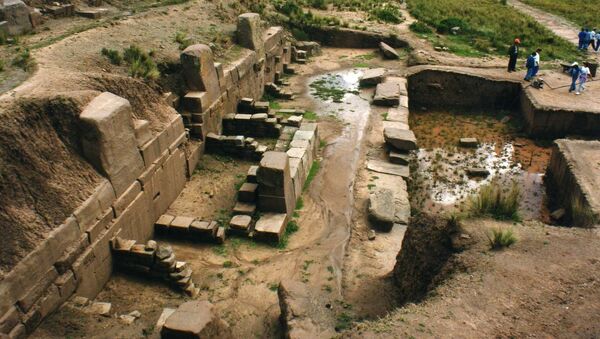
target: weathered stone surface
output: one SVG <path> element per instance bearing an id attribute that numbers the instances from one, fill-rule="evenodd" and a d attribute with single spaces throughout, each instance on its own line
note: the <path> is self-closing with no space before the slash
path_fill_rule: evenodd
<path id="1" fill-rule="evenodd" d="M 303 117 L 299 115 L 293 115 L 288 118 L 288 123 L 290 126 L 299 127 L 300 127 L 301 124 L 303 120 Z"/>
<path id="2" fill-rule="evenodd" d="M 10 35 L 19 35 L 31 31 L 32 27 L 30 19 L 30 14 L 28 6 L 22 0 L 4 0 L 0 9 L 0 21 L 6 21 L 6 29 Z"/>
<path id="3" fill-rule="evenodd" d="M 460 138 L 459 143 L 459 144 L 461 147 L 465 147 L 476 148 L 478 145 L 478 140 L 475 138 Z"/>
<path id="4" fill-rule="evenodd" d="M 285 231 L 287 224 L 288 218 L 287 214 L 281 213 L 264 213 L 256 223 L 254 230 L 256 238 L 266 241 L 279 242 Z"/>
<path id="5" fill-rule="evenodd" d="M 397 186 L 393 188 L 394 196 L 394 207 L 395 205 L 394 214 L 394 223 L 406 225 L 410 222 L 411 210 L 408 192 L 406 183 L 402 178 L 402 184 Z"/>
<path id="6" fill-rule="evenodd" d="M 383 231 L 389 231 L 392 229 L 394 222 L 395 214 L 394 195 L 392 190 L 385 188 L 377 188 L 370 193 L 368 205 L 368 217 L 373 226 Z"/>
<path id="7" fill-rule="evenodd" d="M 192 222 L 189 228 L 189 232 L 192 234 L 196 234 L 200 236 L 215 238 L 218 227 L 218 224 L 213 221 L 203 221 L 197 220 Z"/>
<path id="8" fill-rule="evenodd" d="M 131 106 L 127 100 L 108 92 L 104 92 L 92 100 L 84 109 L 80 116 L 83 134 L 82 142 L 84 155 L 99 171 L 107 176 L 114 188 L 116 196 L 120 196 L 142 172 L 144 168 L 144 162 L 137 148 L 131 112 Z"/>
<path id="9" fill-rule="evenodd" d="M 252 216 L 256 211 L 256 204 L 252 203 L 237 202 L 233 209 L 233 213 L 238 214 Z"/>
<path id="10" fill-rule="evenodd" d="M 13 306 L 0 318 L 0 333 L 9 333 L 11 329 L 15 327 L 20 321 L 20 318 L 18 310 Z"/>
<path id="11" fill-rule="evenodd" d="M 395 164 L 404 165 L 408 165 L 409 163 L 410 157 L 408 153 L 404 153 L 392 151 L 390 151 L 389 155 L 389 159 L 391 163 Z"/>
<path id="12" fill-rule="evenodd" d="M 164 214 L 166 215 L 161 215 L 157 221 L 155 223 L 155 227 L 156 231 L 161 232 L 167 232 L 169 227 L 170 227 L 171 223 L 175 218 L 175 216 Z"/>
<path id="13" fill-rule="evenodd" d="M 164 308 L 156 323 L 155 328 L 159 331 L 161 330 L 165 323 L 168 318 L 174 313 L 176 309 L 168 308 Z"/>
<path id="14" fill-rule="evenodd" d="M 246 203 L 254 203 L 256 200 L 258 185 L 259 184 L 245 182 L 240 188 L 238 192 L 238 201 Z"/>
<path id="15" fill-rule="evenodd" d="M 150 125 L 149 121 L 140 119 L 135 119 L 134 121 L 134 125 L 135 137 L 138 143 L 138 147 L 140 147 L 145 144 L 152 139 L 152 133 L 150 130 Z"/>
<path id="16" fill-rule="evenodd" d="M 281 281 L 278 287 L 278 292 L 279 304 L 281 312 L 280 319 L 285 332 L 283 337 L 293 339 L 316 338 L 330 338 L 336 335 L 329 326 L 323 326 L 317 322 L 321 321 L 326 323 L 332 321 L 330 313 L 323 305 L 323 300 L 319 295 L 315 294 L 303 283 L 289 279 L 286 279 Z"/>
<path id="17" fill-rule="evenodd" d="M 416 138 L 414 134 L 411 130 L 407 130 L 395 128 L 384 128 L 384 136 L 385 142 L 392 146 L 398 150 L 403 151 L 409 151 L 417 149 Z"/>
<path id="18" fill-rule="evenodd" d="M 388 110 L 388 112 L 386 118 L 387 121 L 391 121 L 404 123 L 404 124 L 408 125 L 409 117 L 409 111 L 407 107 L 393 107 Z"/>
<path id="19" fill-rule="evenodd" d="M 236 215 L 232 217 L 232 218 L 229 225 L 231 230 L 246 232 L 250 231 L 250 230 L 252 224 L 252 220 L 250 216 L 246 215 Z"/>
<path id="20" fill-rule="evenodd" d="M 182 70 L 188 89 L 192 91 L 197 91 L 206 92 L 206 96 L 205 100 L 207 108 L 216 101 L 220 94 L 220 90 L 218 78 L 216 70 L 214 66 L 213 55 L 212 51 L 209 46 L 201 44 L 197 44 L 188 47 L 182 52 L 180 57 L 183 70 Z"/>
<path id="21" fill-rule="evenodd" d="M 259 184 L 274 187 L 282 187 L 286 176 L 289 176 L 289 172 L 288 155 L 284 152 L 266 152 L 261 160 L 260 165 L 257 171 L 257 180 Z"/>
<path id="22" fill-rule="evenodd" d="M 387 44 L 381 41 L 379 47 L 383 55 L 386 59 L 399 59 L 399 54 L 396 52 L 397 51 Z"/>
<path id="23" fill-rule="evenodd" d="M 213 305 L 207 301 L 189 301 L 179 306 L 166 320 L 161 330 L 161 338 L 166 339 L 197 338 L 231 338 L 231 333 L 226 323 L 219 319 Z"/>
<path id="24" fill-rule="evenodd" d="M 194 220 L 196 218 L 191 217 L 181 216 L 176 216 L 171 223 L 169 227 L 169 231 L 178 233 L 182 234 L 186 234 L 189 230 L 189 228 L 191 224 Z"/>
<path id="25" fill-rule="evenodd" d="M 84 308 L 84 312 L 90 314 L 105 316 L 110 316 L 111 308 L 112 308 L 112 304 L 107 302 L 94 302 Z"/>
<path id="26" fill-rule="evenodd" d="M 377 84 L 375 93 L 372 104 L 380 106 L 396 106 L 400 104 L 400 89 L 398 84 L 394 82 L 385 82 Z"/>
<path id="27" fill-rule="evenodd" d="M 410 130 L 410 128 L 408 124 L 400 122 L 394 121 L 382 121 L 382 125 L 384 129 L 388 128 L 392 128 L 404 130 Z"/>
<path id="28" fill-rule="evenodd" d="M 260 15 L 256 13 L 245 13 L 238 16 L 237 29 L 237 41 L 240 46 L 253 50 L 258 51 L 262 51 L 264 48 L 264 43 L 262 39 L 262 33 L 260 19 Z"/>
<path id="29" fill-rule="evenodd" d="M 409 178 L 410 174 L 409 166 L 398 165 L 376 160 L 369 160 L 367 164 L 367 169 L 377 172 L 382 173 L 394 175 L 403 177 L 405 179 Z"/>
<path id="30" fill-rule="evenodd" d="M 382 83 L 385 77 L 386 69 L 384 68 L 376 68 L 374 69 L 369 69 L 365 71 L 359 81 L 360 86 L 374 86 L 380 83 Z"/>
<path id="31" fill-rule="evenodd" d="M 226 236 L 226 231 L 224 227 L 219 227 L 216 234 L 215 240 L 218 244 L 222 244 L 225 242 Z"/>
<path id="32" fill-rule="evenodd" d="M 257 183 L 257 173 L 259 166 L 251 166 L 248 171 L 247 174 L 246 178 L 246 182 L 253 183 Z"/>

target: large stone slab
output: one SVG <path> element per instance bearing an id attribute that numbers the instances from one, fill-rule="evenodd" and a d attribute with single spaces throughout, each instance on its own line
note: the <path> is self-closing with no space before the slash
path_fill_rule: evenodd
<path id="1" fill-rule="evenodd" d="M 380 106 L 398 106 L 400 103 L 400 88 L 397 82 L 385 82 L 377 85 L 372 104 Z"/>
<path id="2" fill-rule="evenodd" d="M 226 323 L 221 320 L 217 315 L 213 305 L 207 301 L 189 301 L 179 306 L 166 320 L 161 330 L 161 338 L 166 339 L 197 338 L 231 338 L 231 333 Z"/>
<path id="3" fill-rule="evenodd" d="M 360 86 L 374 86 L 384 81 L 386 70 L 385 68 L 376 68 L 374 69 L 369 69 L 365 71 L 359 81 Z"/>
<path id="4" fill-rule="evenodd" d="M 240 46 L 253 50 L 258 51 L 262 51 L 264 48 L 264 43 L 262 38 L 262 34 L 261 23 L 260 15 L 256 13 L 245 13 L 238 16 L 237 27 L 237 41 Z"/>
<path id="5" fill-rule="evenodd" d="M 400 176 L 406 179 L 410 177 L 410 171 L 408 166 L 398 165 L 376 160 L 369 160 L 367 164 L 367 169 L 377 172 L 382 173 Z"/>
<path id="6" fill-rule="evenodd" d="M 82 140 L 84 156 L 98 171 L 107 176 L 114 188 L 116 196 L 120 196 L 136 179 L 144 169 L 144 163 L 137 146 L 131 112 L 131 106 L 127 100 L 108 92 L 104 92 L 92 100 L 84 109 L 80 116 L 82 128 Z"/>
<path id="7" fill-rule="evenodd" d="M 203 106 L 209 107 L 220 95 L 220 90 L 217 72 L 214 64 L 212 51 L 209 46 L 202 44 L 196 44 L 188 47 L 181 53 L 180 58 L 182 66 L 182 72 L 187 86 L 190 91 L 195 91 L 206 92 L 203 102 Z"/>
<path id="8" fill-rule="evenodd" d="M 370 193 L 368 204 L 368 216 L 369 220 L 374 227 L 383 231 L 390 231 L 394 225 L 395 215 L 394 194 L 392 190 L 378 187 Z"/>
<path id="9" fill-rule="evenodd" d="M 283 213 L 264 213 L 256 223 L 254 230 L 255 234 L 255 238 L 266 241 L 279 242 L 284 235 L 287 224 L 288 219 L 288 215 Z"/>
<path id="10" fill-rule="evenodd" d="M 384 129 L 384 138 L 386 143 L 401 151 L 409 151 L 417 149 L 416 138 L 414 134 L 411 130 L 402 129 L 398 128 L 388 127 Z"/>
<path id="11" fill-rule="evenodd" d="M 408 125 L 409 121 L 409 111 L 407 107 L 403 107 L 401 106 L 399 107 L 394 107 L 389 109 L 386 118 L 387 121 L 400 122 Z"/>
<path id="12" fill-rule="evenodd" d="M 383 55 L 386 59 L 399 59 L 399 55 L 396 51 L 395 49 L 383 42 L 380 42 L 380 43 L 379 47 Z"/>

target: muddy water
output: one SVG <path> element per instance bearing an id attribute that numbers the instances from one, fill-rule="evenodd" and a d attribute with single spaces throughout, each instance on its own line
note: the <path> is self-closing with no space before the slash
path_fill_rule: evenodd
<path id="1" fill-rule="evenodd" d="M 343 256 L 350 234 L 351 215 L 353 203 L 353 186 L 363 144 L 364 134 L 370 112 L 370 107 L 366 93 L 359 92 L 358 83 L 362 70 L 350 69 L 314 76 L 308 79 L 307 84 L 308 88 L 307 95 L 312 102 L 316 113 L 321 116 L 326 116 L 339 120 L 344 126 L 341 134 L 325 148 L 321 168 L 321 174 L 313 184 L 310 195 L 326 212 L 327 224 L 324 228 L 323 243 L 334 244 L 330 257 L 337 271 L 341 269 Z M 309 86 L 315 83 L 326 83 L 325 87 L 332 88 L 338 91 L 338 97 L 327 97 L 324 93 Z M 341 282 L 341 275 L 337 274 L 338 286 Z M 339 91 L 344 91 L 344 95 L 339 95 Z"/>

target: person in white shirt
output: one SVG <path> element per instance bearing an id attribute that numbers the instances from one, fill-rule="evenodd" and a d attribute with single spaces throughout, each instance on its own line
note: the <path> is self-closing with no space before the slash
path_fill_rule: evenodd
<path id="1" fill-rule="evenodd" d="M 588 78 L 590 75 L 590 71 L 588 67 L 584 65 L 580 67 L 579 84 L 578 89 L 576 93 L 576 95 L 578 95 L 585 90 L 585 83 L 587 82 Z"/>
<path id="2" fill-rule="evenodd" d="M 539 70 L 540 60 L 540 52 L 543 51 L 539 48 L 538 48 L 535 53 L 534 56 L 534 65 L 533 72 L 532 76 L 536 76 Z"/>

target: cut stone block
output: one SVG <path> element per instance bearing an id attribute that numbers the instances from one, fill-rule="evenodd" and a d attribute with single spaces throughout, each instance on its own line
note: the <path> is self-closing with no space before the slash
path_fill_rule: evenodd
<path id="1" fill-rule="evenodd" d="M 383 55 L 386 59 L 399 59 L 399 55 L 396 51 L 395 49 L 383 42 L 380 42 L 380 43 L 379 47 Z"/>
<path id="2" fill-rule="evenodd" d="M 220 94 L 220 88 L 216 69 L 214 64 L 212 51 L 209 46 L 201 44 L 196 44 L 188 47 L 182 52 L 180 56 L 182 68 L 182 72 L 187 86 L 190 91 L 206 92 L 206 97 L 203 103 L 206 102 L 206 108 L 210 107 L 211 104 L 216 101 Z"/>
<path id="3" fill-rule="evenodd" d="M 409 117 L 409 111 L 407 107 L 394 107 L 389 109 L 386 118 L 387 122 L 388 121 L 400 122 L 405 124 L 408 125 Z"/>
<path id="4" fill-rule="evenodd" d="M 373 226 L 383 231 L 390 231 L 393 227 L 395 215 L 394 195 L 392 190 L 385 188 L 377 188 L 372 192 L 370 193 L 368 205 L 368 217 Z"/>
<path id="5" fill-rule="evenodd" d="M 253 203 L 251 203 L 237 202 L 233 209 L 233 213 L 235 214 L 246 215 L 251 216 L 255 214 L 256 210 L 256 205 Z"/>
<path id="6" fill-rule="evenodd" d="M 213 102 L 210 102 L 210 98 L 205 91 L 190 91 L 183 97 L 182 101 L 184 109 L 190 112 L 197 113 L 201 113 L 207 110 Z M 199 119 L 195 118 L 196 121 L 192 122 L 197 122 L 201 123 L 203 121 L 197 121 Z M 192 117 L 203 117 L 200 115 L 195 115 Z"/>
<path id="7" fill-rule="evenodd" d="M 213 305 L 207 301 L 190 301 L 182 304 L 167 318 L 160 332 L 162 339 L 178 339 L 223 338 L 227 338 L 231 335 L 226 323 L 219 319 Z"/>
<path id="8" fill-rule="evenodd" d="M 150 130 L 150 123 L 146 120 L 145 120 L 138 119 L 134 120 L 134 128 L 136 140 L 138 141 L 138 147 L 142 146 L 152 139 L 152 133 Z"/>
<path id="9" fill-rule="evenodd" d="M 254 105 L 254 113 L 268 113 L 269 109 L 269 102 L 255 102 Z"/>
<path id="10" fill-rule="evenodd" d="M 254 230 L 255 234 L 255 238 L 266 241 L 276 242 L 280 241 L 285 231 L 287 224 L 288 218 L 287 214 L 283 213 L 279 214 L 275 213 L 264 213 L 261 217 L 256 223 Z"/>
<path id="11" fill-rule="evenodd" d="M 459 143 L 460 146 L 463 147 L 474 148 L 478 147 L 479 144 L 477 139 L 475 138 L 460 138 Z"/>
<path id="12" fill-rule="evenodd" d="M 384 82 L 377 85 L 375 93 L 373 100 L 373 105 L 384 106 L 398 106 L 400 103 L 400 89 L 398 84 L 394 82 Z"/>
<path id="13" fill-rule="evenodd" d="M 221 244 L 222 244 L 225 242 L 226 236 L 226 232 L 224 227 L 219 227 L 215 238 L 216 243 Z"/>
<path id="14" fill-rule="evenodd" d="M 254 183 L 249 183 L 245 182 L 240 188 L 238 192 L 238 201 L 248 203 L 252 203 L 256 201 L 256 197 L 257 193 L 258 185 Z"/>
<path id="15" fill-rule="evenodd" d="M 197 235 L 203 237 L 209 238 L 213 238 L 216 236 L 218 225 L 215 221 L 205 221 L 195 220 L 190 224 L 189 229 L 189 233 Z"/>
<path id="16" fill-rule="evenodd" d="M 384 138 L 386 143 L 401 151 L 409 151 L 417 149 L 416 138 L 414 134 L 411 130 L 407 130 L 395 128 L 384 128 Z"/>
<path id="17" fill-rule="evenodd" d="M 384 81 L 386 70 L 385 68 L 376 68 L 374 69 L 369 69 L 364 72 L 362 77 L 360 78 L 359 83 L 362 86 L 374 86 Z"/>
<path id="18" fill-rule="evenodd" d="M 237 35 L 237 42 L 240 46 L 256 51 L 262 51 L 264 48 L 264 42 L 262 38 L 262 33 L 260 15 L 256 13 L 245 13 L 238 16 L 237 29 L 236 33 Z"/>
<path id="19" fill-rule="evenodd" d="M 400 122 L 394 121 L 382 121 L 382 125 L 384 129 L 387 128 L 393 128 L 405 130 L 410 130 L 410 128 L 408 124 Z"/>
<path id="20" fill-rule="evenodd" d="M 295 127 L 300 127 L 301 124 L 303 120 L 303 117 L 299 115 L 293 115 L 288 118 L 288 124 Z"/>
<path id="21" fill-rule="evenodd" d="M 408 165 L 409 163 L 410 158 L 409 154 L 392 151 L 390 151 L 389 155 L 389 159 L 391 163 L 395 164 L 404 165 Z"/>
<path id="22" fill-rule="evenodd" d="M 251 166 L 248 171 L 246 178 L 246 182 L 251 183 L 257 183 L 257 173 L 259 166 Z"/>
<path id="23" fill-rule="evenodd" d="M 155 230 L 158 232 L 166 233 L 168 230 L 172 221 L 175 219 L 175 216 L 164 214 L 166 215 L 161 215 L 157 221 L 155 223 Z"/>
<path id="24" fill-rule="evenodd" d="M 114 188 L 116 196 L 120 196 L 144 170 L 144 163 L 141 155 L 137 147 L 130 105 L 127 100 L 108 92 L 104 92 L 92 100 L 84 109 L 80 116 L 83 134 L 82 139 L 84 156 L 97 170 L 108 177 Z"/>
<path id="25" fill-rule="evenodd" d="M 405 179 L 408 179 L 410 175 L 410 171 L 408 166 L 398 165 L 376 160 L 369 160 L 367 164 L 367 169 L 376 172 L 393 175 L 400 176 Z"/>
<path id="26" fill-rule="evenodd" d="M 28 7 L 22 0 L 4 0 L 0 9 L 0 21 L 5 21 L 5 29 L 9 35 L 20 35 L 31 31 L 33 27 L 30 20 L 30 12 Z"/>
<path id="27" fill-rule="evenodd" d="M 191 217 L 181 216 L 176 216 L 171 223 L 169 230 L 171 233 L 186 234 L 188 233 L 190 225 L 191 225 L 195 218 Z"/>
<path id="28" fill-rule="evenodd" d="M 231 230 L 236 231 L 249 232 L 251 229 L 252 224 L 252 220 L 250 216 L 246 215 L 236 215 L 232 217 L 232 218 L 229 225 Z"/>
<path id="29" fill-rule="evenodd" d="M 285 177 L 289 175 L 289 170 L 288 155 L 283 152 L 266 152 L 263 157 L 260 163 L 260 166 L 257 171 L 257 180 L 259 184 L 261 184 L 273 187 L 279 187 L 283 186 Z"/>

